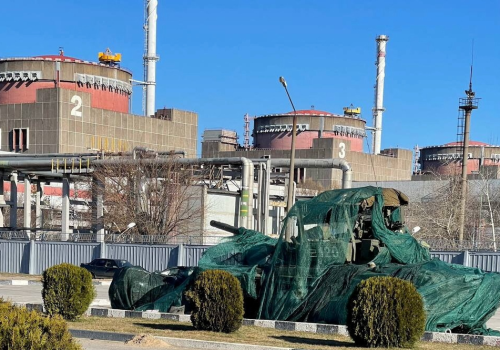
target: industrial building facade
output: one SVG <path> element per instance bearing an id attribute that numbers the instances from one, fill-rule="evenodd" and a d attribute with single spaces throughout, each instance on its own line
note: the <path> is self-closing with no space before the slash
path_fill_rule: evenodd
<path id="1" fill-rule="evenodd" d="M 379 155 L 368 154 L 363 152 L 363 142 L 366 135 L 365 130 L 366 121 L 355 114 L 338 115 L 326 112 L 311 110 L 297 111 L 298 121 L 297 125 L 296 158 L 303 159 L 345 159 L 351 166 L 353 173 L 352 181 L 389 181 L 410 180 L 413 154 L 411 150 L 395 149 L 382 150 Z M 253 133 L 255 147 L 246 149 L 238 146 L 236 133 L 226 130 L 206 130 L 203 135 L 202 150 L 202 157 L 206 158 L 219 157 L 246 157 L 252 159 L 266 156 L 274 158 L 290 158 L 293 112 L 269 115 L 255 118 Z M 342 173 L 335 169 L 297 169 L 295 179 L 299 183 L 309 178 L 319 183 L 325 188 L 340 188 Z"/>
<path id="2" fill-rule="evenodd" d="M 462 154 L 461 143 L 456 142 L 453 142 L 442 145 L 424 147 L 419 149 L 419 156 L 418 160 L 420 168 L 417 174 L 442 175 L 456 175 L 461 174 L 462 166 Z M 480 169 L 488 171 L 488 177 L 498 178 L 500 167 L 500 146 L 494 145 L 476 141 L 470 141 L 468 149 L 467 171 L 468 175 L 478 173 Z"/>
<path id="3" fill-rule="evenodd" d="M 184 151 L 187 157 L 196 157 L 198 117 L 196 113 L 174 109 L 164 109 L 156 111 L 153 118 L 129 114 L 130 96 L 132 92 L 131 73 L 119 67 L 79 60 L 71 57 L 57 55 L 28 58 L 0 59 L 0 117 L 1 151 L 6 151 L 30 154 L 53 153 L 67 153 L 97 151 L 115 152 L 130 151 L 135 147 L 146 147 L 161 151 Z"/>

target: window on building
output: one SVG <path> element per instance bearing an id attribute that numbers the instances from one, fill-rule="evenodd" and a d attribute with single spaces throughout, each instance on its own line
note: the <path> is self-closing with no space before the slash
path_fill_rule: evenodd
<path id="1" fill-rule="evenodd" d="M 29 149 L 29 128 L 14 128 L 11 132 L 11 150 L 15 152 L 21 152 L 25 151 Z"/>

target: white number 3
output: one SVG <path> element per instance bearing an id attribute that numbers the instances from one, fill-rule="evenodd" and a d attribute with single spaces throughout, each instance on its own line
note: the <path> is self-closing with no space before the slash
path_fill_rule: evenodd
<path id="1" fill-rule="evenodd" d="M 73 116 L 78 117 L 82 117 L 82 113 L 81 109 L 82 105 L 82 99 L 80 96 L 74 95 L 71 99 L 71 103 L 76 105 L 72 108 L 72 109 L 70 113 Z"/>
<path id="2" fill-rule="evenodd" d="M 339 154 L 339 158 L 343 159 L 344 157 L 345 159 L 345 143 L 341 142 L 340 144 L 339 142 L 339 147 L 340 149 Z"/>

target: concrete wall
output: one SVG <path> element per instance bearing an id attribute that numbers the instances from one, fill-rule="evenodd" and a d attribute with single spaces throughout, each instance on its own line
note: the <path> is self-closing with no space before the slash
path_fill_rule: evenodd
<path id="1" fill-rule="evenodd" d="M 86 92 L 52 88 L 37 90 L 37 99 L 35 103 L 0 105 L 1 151 L 11 151 L 11 141 L 9 136 L 13 128 L 29 128 L 29 136 L 30 148 L 23 153 L 59 153 L 88 152 L 90 148 L 109 151 L 130 151 L 137 146 L 147 147 L 159 151 L 184 150 L 187 157 L 195 157 L 197 146 L 197 132 L 198 118 L 197 113 L 172 109 L 170 120 L 151 118 L 102 109 L 92 108 L 92 94 Z M 81 98 L 82 103 L 75 116 L 75 105 L 72 101 L 73 95 Z"/>
<path id="2" fill-rule="evenodd" d="M 58 56 L 54 58 L 40 59 L 0 60 L 0 73 L 15 72 L 39 72 L 38 81 L 9 81 L 0 82 L 0 104 L 35 103 L 38 90 L 49 88 L 59 87 L 77 92 L 84 92 L 92 95 L 91 106 L 95 108 L 117 111 L 124 113 L 129 113 L 129 98 L 131 91 L 130 80 L 132 76 L 130 72 L 116 67 L 112 67 L 101 64 L 70 59 L 63 56 Z M 111 79 L 127 85 L 127 89 L 118 89 L 104 85 L 78 82 L 77 74 L 82 74 L 103 79 Z M 58 79 L 56 67 L 58 63 L 60 68 Z"/>
<path id="3" fill-rule="evenodd" d="M 351 165 L 353 172 L 353 181 L 392 181 L 411 180 L 412 159 L 413 153 L 409 150 L 397 149 L 383 150 L 387 154 L 375 155 L 353 151 L 350 140 L 329 138 L 313 139 L 312 148 L 308 149 L 296 149 L 296 158 L 301 159 L 328 159 L 337 158 L 344 159 Z M 210 145 L 203 146 L 203 151 L 208 153 L 201 156 L 206 157 L 237 157 L 260 158 L 265 155 L 269 155 L 273 158 L 290 158 L 290 150 L 278 150 L 260 149 L 225 151 L 217 151 L 217 148 L 210 141 Z M 307 169 L 305 173 L 305 178 L 310 178 L 315 181 L 320 183 L 325 189 L 337 188 L 341 188 L 342 171 L 337 169 Z M 304 180 L 303 175 L 300 180 Z M 295 181 L 299 180 L 296 176 Z"/>

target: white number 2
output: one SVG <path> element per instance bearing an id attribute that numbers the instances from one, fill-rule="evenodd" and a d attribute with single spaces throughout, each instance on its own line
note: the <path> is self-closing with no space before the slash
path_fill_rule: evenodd
<path id="1" fill-rule="evenodd" d="M 82 113 L 81 109 L 82 105 L 82 99 L 80 96 L 76 95 L 73 95 L 71 99 L 71 103 L 76 105 L 72 108 L 72 109 L 70 113 L 73 116 L 78 117 L 82 117 Z"/>
<path id="2" fill-rule="evenodd" d="M 345 159 L 345 143 L 341 142 L 340 144 L 339 142 L 339 147 L 340 149 L 339 154 L 339 158 L 343 159 L 344 157 Z"/>

